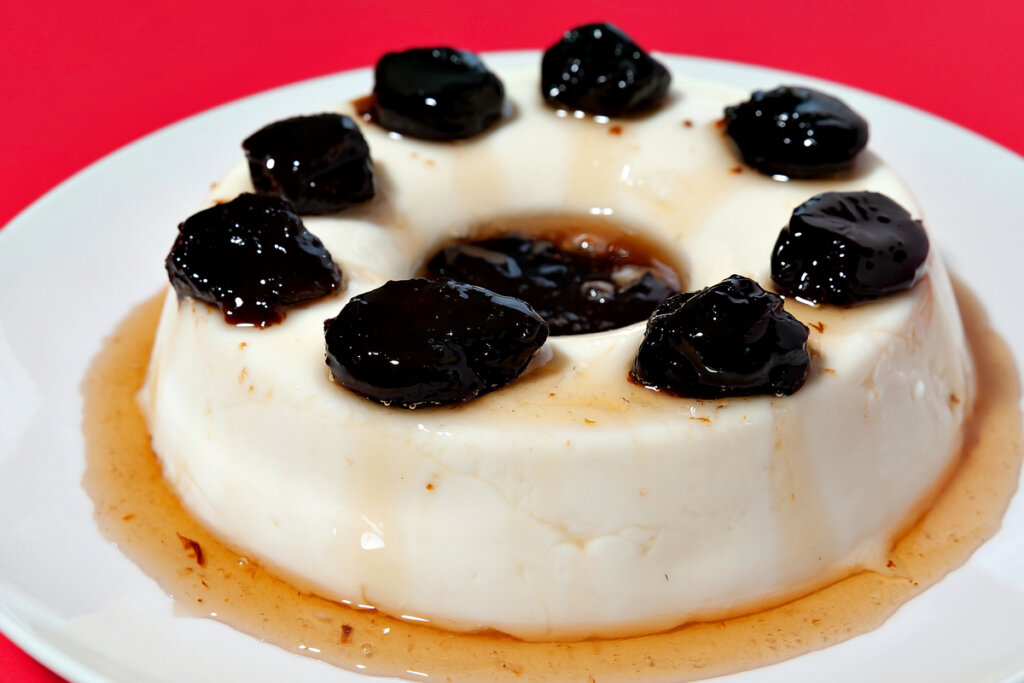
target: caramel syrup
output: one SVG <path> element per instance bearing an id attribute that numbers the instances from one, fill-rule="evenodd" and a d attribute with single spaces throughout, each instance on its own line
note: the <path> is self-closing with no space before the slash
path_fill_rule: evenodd
<path id="1" fill-rule="evenodd" d="M 365 121 L 375 123 L 376 119 L 374 112 L 376 105 L 376 95 L 372 93 L 353 100 L 352 99 L 351 104 L 357 115 Z"/>
<path id="2" fill-rule="evenodd" d="M 691 624 L 666 632 L 641 637 L 564 643 L 528 643 L 495 633 L 451 633 L 340 604 L 296 590 L 214 536 L 192 519 L 165 483 L 134 398 L 144 379 L 163 296 L 157 297 L 137 307 L 108 340 L 84 380 L 87 467 L 83 483 L 93 501 L 100 530 L 191 614 L 208 616 L 282 648 L 353 670 L 421 680 L 423 674 L 449 681 L 483 680 L 686 681 L 767 665 L 831 645 L 878 627 L 901 605 L 963 563 L 987 539 L 995 533 L 1017 485 L 1023 448 L 1018 373 L 1006 344 L 989 327 L 978 302 L 961 286 L 956 291 L 978 371 L 978 395 L 960 462 L 926 514 L 894 545 L 884 571 L 862 571 L 793 601 L 752 614 L 719 621 Z"/>

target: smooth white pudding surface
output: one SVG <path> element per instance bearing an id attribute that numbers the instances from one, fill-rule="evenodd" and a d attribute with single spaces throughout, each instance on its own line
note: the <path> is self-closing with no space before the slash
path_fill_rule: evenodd
<path id="1" fill-rule="evenodd" d="M 970 366 L 948 277 L 933 250 L 925 277 L 908 293 L 849 309 L 789 307 L 811 330 L 812 367 L 808 383 L 793 396 L 700 401 L 675 398 L 634 386 L 625 378 L 643 333 L 643 323 L 609 333 L 548 339 L 552 359 L 511 385 L 461 407 L 407 411 L 379 406 L 332 383 L 324 359 L 323 320 L 335 316 L 348 298 L 390 280 L 410 277 L 437 246 L 489 219 L 532 213 L 603 214 L 657 240 L 682 268 L 685 290 L 699 289 L 737 272 L 770 287 L 770 250 L 793 208 L 817 193 L 839 189 L 880 191 L 922 216 L 898 178 L 868 154 L 848 181 L 778 182 L 740 165 L 716 124 L 724 108 L 749 94 L 675 77 L 672 102 L 648 118 L 601 123 L 559 114 L 539 101 L 536 69 L 501 73 L 516 114 L 501 126 L 465 144 L 436 144 L 396 138 L 363 124 L 377 171 L 379 196 L 369 205 L 326 217 L 304 219 L 347 274 L 344 293 L 289 312 L 285 322 L 264 330 L 229 326 L 216 309 L 169 293 L 141 403 L 168 480 L 192 511 L 225 539 L 318 593 L 455 628 L 489 627 L 529 639 L 610 636 L 660 630 L 696 618 L 720 616 L 809 589 L 852 568 L 876 562 L 951 465 L 972 393 Z M 243 164 L 217 187 L 213 200 L 251 189 Z"/>

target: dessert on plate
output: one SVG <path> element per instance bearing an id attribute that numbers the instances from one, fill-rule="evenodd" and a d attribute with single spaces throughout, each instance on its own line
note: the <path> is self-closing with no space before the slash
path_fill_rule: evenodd
<path id="1" fill-rule="evenodd" d="M 183 222 L 166 264 L 171 281 L 140 403 L 166 478 L 191 512 L 228 542 L 308 591 L 454 630 L 492 629 L 526 640 L 563 640 L 643 634 L 774 605 L 883 561 L 890 544 L 919 516 L 956 461 L 974 392 L 973 369 L 949 278 L 921 223 L 922 211 L 896 173 L 870 152 L 867 122 L 834 97 L 794 85 L 751 94 L 673 73 L 608 24 L 570 30 L 534 68 L 493 72 L 475 55 L 442 47 L 389 54 L 376 65 L 374 95 L 337 111 L 300 114 L 257 130 L 244 142 L 245 159 L 216 185 L 206 208 Z"/>

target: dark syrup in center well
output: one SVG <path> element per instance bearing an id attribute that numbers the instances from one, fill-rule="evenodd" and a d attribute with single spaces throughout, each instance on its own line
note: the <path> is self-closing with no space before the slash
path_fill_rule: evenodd
<path id="1" fill-rule="evenodd" d="M 680 291 L 682 278 L 665 249 L 616 223 L 585 215 L 540 215 L 499 219 L 475 228 L 469 237 L 443 245 L 426 262 L 423 274 L 428 277 L 463 282 L 526 301 L 549 324 L 551 335 L 571 335 L 606 331 L 646 320 L 658 305 L 669 296 Z"/>

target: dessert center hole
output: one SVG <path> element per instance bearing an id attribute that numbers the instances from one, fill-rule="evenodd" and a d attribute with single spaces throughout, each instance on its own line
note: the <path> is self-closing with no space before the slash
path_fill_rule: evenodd
<path id="1" fill-rule="evenodd" d="M 532 215 L 499 219 L 474 227 L 469 237 L 446 244 L 428 259 L 423 272 L 424 277 L 451 279 L 487 288 L 497 293 L 526 301 L 547 321 L 552 335 L 569 335 L 606 331 L 646 320 L 657 306 L 668 296 L 681 290 L 682 278 L 666 250 L 629 227 L 605 218 L 579 215 Z"/>

